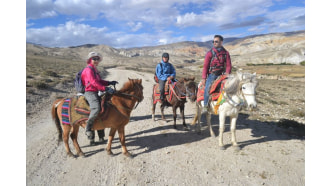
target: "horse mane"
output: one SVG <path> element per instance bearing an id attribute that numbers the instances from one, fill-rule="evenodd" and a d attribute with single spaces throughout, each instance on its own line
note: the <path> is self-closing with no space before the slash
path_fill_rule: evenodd
<path id="1" fill-rule="evenodd" d="M 129 79 L 129 81 L 125 82 L 123 86 L 122 87 L 118 92 L 126 92 L 133 89 L 134 88 L 134 84 L 139 83 L 140 80 L 136 79 Z"/>
<path id="2" fill-rule="evenodd" d="M 229 74 L 225 83 L 224 90 L 227 94 L 228 94 L 232 95 L 238 92 L 240 83 L 239 78 L 235 73 L 235 75 L 231 74 L 230 75 Z"/>

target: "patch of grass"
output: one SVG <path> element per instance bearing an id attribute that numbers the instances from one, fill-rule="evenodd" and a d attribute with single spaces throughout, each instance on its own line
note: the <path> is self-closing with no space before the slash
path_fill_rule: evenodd
<path id="1" fill-rule="evenodd" d="M 303 61 L 299 63 L 301 66 L 305 66 L 305 61 Z"/>
<path id="2" fill-rule="evenodd" d="M 292 116 L 299 117 L 305 117 L 305 111 L 303 110 L 291 110 L 290 113 Z"/>
<path id="3" fill-rule="evenodd" d="M 32 87 L 34 87 L 38 89 L 47 89 L 49 86 L 45 83 L 41 81 L 34 81 L 32 82 L 31 83 Z"/>
<path id="4" fill-rule="evenodd" d="M 47 76 L 56 77 L 60 76 L 56 73 L 56 72 L 48 70 L 46 71 L 44 71 L 43 74 Z"/>
<path id="5" fill-rule="evenodd" d="M 286 102 L 284 101 L 279 101 L 279 104 L 282 105 L 290 105 Z"/>
<path id="6" fill-rule="evenodd" d="M 279 104 L 279 103 L 269 98 L 265 98 L 265 100 L 272 104 Z"/>

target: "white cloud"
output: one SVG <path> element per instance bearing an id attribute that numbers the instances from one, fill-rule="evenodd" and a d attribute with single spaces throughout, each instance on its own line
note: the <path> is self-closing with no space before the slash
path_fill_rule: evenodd
<path id="1" fill-rule="evenodd" d="M 29 42 L 46 46 L 55 47 L 63 47 L 76 46 L 86 44 L 103 44 L 118 48 L 126 48 L 142 46 L 151 46 L 160 44 L 164 44 L 162 42 L 170 42 L 170 43 L 182 41 L 187 38 L 181 37 L 172 37 L 171 32 L 165 32 L 161 31 L 156 34 L 132 34 L 120 32 L 109 32 L 109 29 L 105 27 L 102 28 L 92 27 L 89 25 L 76 23 L 71 21 L 64 23 L 55 27 L 33 28 L 27 29 L 26 34 L 26 41 Z"/>
<path id="2" fill-rule="evenodd" d="M 270 32 L 285 31 L 289 31 L 300 30 L 305 28 L 305 8 L 303 7 L 289 7 L 289 8 L 268 13 L 266 16 L 270 21 L 269 26 L 268 25 L 269 29 Z"/>
<path id="3" fill-rule="evenodd" d="M 135 32 L 142 28 L 143 26 L 142 22 L 135 23 L 130 21 L 130 22 L 127 23 L 128 26 L 131 27 L 131 31 Z"/>
<path id="4" fill-rule="evenodd" d="M 26 0 L 26 18 L 29 19 L 35 19 L 42 18 L 53 17 L 57 15 L 57 13 L 55 12 L 52 0 Z"/>
<path id="5" fill-rule="evenodd" d="M 208 41 L 213 39 L 214 34 L 232 35 L 243 34 L 231 31 L 235 29 L 239 29 L 244 26 L 248 29 L 246 32 L 254 33 L 268 31 L 276 31 L 282 29 L 292 30 L 304 27 L 304 7 L 297 8 L 292 7 L 285 10 L 268 13 L 270 5 L 272 7 L 274 1 L 270 0 L 215 0 L 211 1 L 199 0 L 190 0 L 186 1 L 178 0 L 169 0 L 165 2 L 162 0 L 127 0 L 123 1 L 109 0 L 96 1 L 86 0 L 27 0 L 27 24 L 26 37 L 28 42 L 43 44 L 47 46 L 72 46 L 84 44 L 106 44 L 115 47 L 126 47 L 147 46 L 161 44 L 165 44 L 187 40 L 202 41 Z M 43 28 L 33 28 L 34 26 L 40 27 L 35 19 L 51 17 L 61 15 L 55 22 L 59 22 L 63 24 L 57 25 L 47 26 Z M 102 26 L 91 26 L 89 22 L 96 21 L 92 24 L 98 25 L 99 19 L 110 21 Z M 75 20 L 66 19 L 60 20 L 71 15 Z M 255 16 L 259 17 L 259 21 L 255 21 Z M 228 28 L 225 33 L 223 28 Z M 137 31 L 143 34 L 136 34 Z"/>

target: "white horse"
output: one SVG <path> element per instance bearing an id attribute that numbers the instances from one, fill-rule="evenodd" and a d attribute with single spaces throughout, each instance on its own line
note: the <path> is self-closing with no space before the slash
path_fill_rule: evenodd
<path id="1" fill-rule="evenodd" d="M 229 74 L 224 86 L 223 96 L 223 103 L 219 106 L 216 101 L 209 101 L 209 109 L 206 114 L 207 124 L 210 131 L 210 136 L 215 137 L 213 130 L 211 126 L 211 114 L 219 115 L 219 145 L 221 150 L 224 150 L 223 137 L 225 126 L 225 120 L 226 116 L 230 116 L 230 121 L 231 141 L 233 146 L 238 150 L 240 149 L 236 141 L 236 123 L 238 116 L 239 111 L 243 106 L 247 106 L 251 110 L 257 107 L 257 103 L 255 97 L 256 91 L 255 91 L 258 84 L 256 77 L 256 73 L 245 73 L 237 72 L 237 74 Z M 195 125 L 197 119 L 198 123 L 196 131 L 200 133 L 201 128 L 200 123 L 201 113 L 204 103 L 203 99 L 202 101 L 196 102 L 197 107 L 195 116 L 192 125 Z M 214 109 L 218 107 L 217 111 Z"/>

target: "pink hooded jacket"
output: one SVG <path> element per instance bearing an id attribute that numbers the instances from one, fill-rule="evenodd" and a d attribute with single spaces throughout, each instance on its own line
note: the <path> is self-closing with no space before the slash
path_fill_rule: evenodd
<path id="1" fill-rule="evenodd" d="M 83 71 L 81 76 L 83 85 L 85 86 L 85 92 L 92 92 L 105 91 L 105 87 L 109 85 L 109 82 L 101 79 L 101 78 L 98 71 L 96 69 L 93 64 L 88 64 L 91 68 L 86 67 Z M 93 70 L 91 69 L 92 67 L 93 69 Z M 95 70 L 95 75 L 94 73 Z"/>

